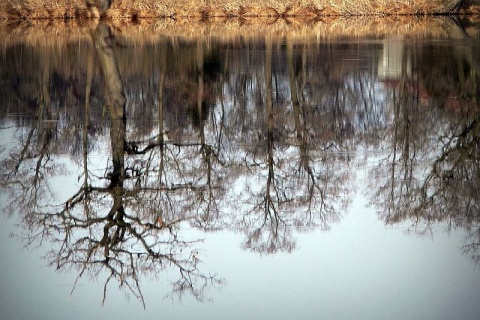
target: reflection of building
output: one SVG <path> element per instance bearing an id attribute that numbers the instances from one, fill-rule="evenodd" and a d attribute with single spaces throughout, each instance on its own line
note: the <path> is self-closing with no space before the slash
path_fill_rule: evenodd
<path id="1" fill-rule="evenodd" d="M 404 66 L 403 58 L 407 56 L 404 55 L 404 42 L 402 36 L 393 36 L 383 40 L 383 44 L 382 53 L 380 60 L 378 64 L 378 75 L 379 81 L 386 82 L 395 81 L 400 80 L 402 76 L 411 76 L 411 63 L 410 59 L 407 59 Z"/>
<path id="2" fill-rule="evenodd" d="M 419 82 L 413 79 L 412 70 L 412 63 L 411 54 L 408 54 L 405 49 L 405 43 L 402 36 L 393 36 L 383 40 L 382 54 L 380 57 L 378 64 L 378 80 L 383 84 L 385 88 L 397 90 L 402 90 L 401 92 L 416 99 L 421 105 L 426 106 L 431 102 L 431 96 Z M 401 86 L 401 80 L 404 80 L 402 88 Z"/>

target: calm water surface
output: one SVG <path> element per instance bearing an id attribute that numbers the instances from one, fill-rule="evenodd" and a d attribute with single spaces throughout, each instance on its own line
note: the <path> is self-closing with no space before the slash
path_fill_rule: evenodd
<path id="1" fill-rule="evenodd" d="M 2 212 L 0 228 L 0 308 L 3 319 L 93 319 L 109 317 L 127 319 L 475 319 L 480 316 L 480 272 L 478 268 L 480 239 L 480 39 L 460 24 L 450 23 L 447 35 L 398 35 L 359 37 L 273 36 L 190 37 L 166 34 L 153 41 L 127 40 L 102 23 L 83 41 L 32 46 L 26 42 L 4 43 L 0 56 L 0 154 L 1 168 L 0 193 Z"/>

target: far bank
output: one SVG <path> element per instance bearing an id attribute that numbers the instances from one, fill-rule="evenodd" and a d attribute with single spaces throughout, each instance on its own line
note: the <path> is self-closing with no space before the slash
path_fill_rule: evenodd
<path id="1" fill-rule="evenodd" d="M 48 2 L 41 0 L 13 0 L 0 3 L 0 16 L 7 20 L 16 19 L 87 19 L 94 18 L 134 20 L 144 18 L 173 18 L 178 19 L 191 18 L 208 20 L 220 17 L 295 17 L 305 19 L 312 19 L 329 16 L 387 15 L 426 15 L 449 14 L 480 14 L 480 0 L 420 0 L 416 1 L 406 0 L 360 0 L 354 1 L 332 0 L 301 0 L 297 1 L 275 0 L 259 0 L 254 2 L 245 0 L 167 0 L 163 1 L 153 0 L 67 0 L 60 2 Z"/>

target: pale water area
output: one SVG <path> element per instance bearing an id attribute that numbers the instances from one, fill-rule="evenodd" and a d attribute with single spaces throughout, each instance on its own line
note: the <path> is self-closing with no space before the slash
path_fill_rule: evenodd
<path id="1" fill-rule="evenodd" d="M 335 23 L 279 28 L 273 25 L 238 26 L 222 33 L 220 25 L 145 30 L 132 25 L 135 32 L 102 23 L 87 32 L 81 31 L 40 43 L 25 29 L 0 41 L 0 200 L 0 319 L 7 319 L 428 319 L 478 319 L 480 315 L 480 62 L 480 33 L 475 23 L 445 17 L 414 19 L 386 32 L 377 21 L 357 26 L 345 23 L 343 34 Z"/>

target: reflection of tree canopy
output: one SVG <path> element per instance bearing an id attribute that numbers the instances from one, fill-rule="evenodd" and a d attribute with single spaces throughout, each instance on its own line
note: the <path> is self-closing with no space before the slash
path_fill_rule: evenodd
<path id="1" fill-rule="evenodd" d="M 1 178 L 5 186 L 20 186 L 16 188 L 10 188 L 11 194 L 9 211 L 13 214 L 18 208 L 22 214 L 28 243 L 48 242 L 53 245 L 47 256 L 48 260 L 60 270 L 73 269 L 79 273 L 77 280 L 86 274 L 96 277 L 106 272 L 107 276 L 104 287 L 104 300 L 106 296 L 107 286 L 114 279 L 121 287 L 126 288 L 143 302 L 143 296 L 140 285 L 140 276 L 151 273 L 155 274 L 164 269 L 176 269 L 180 276 L 173 284 L 173 290 L 180 295 L 190 292 L 198 299 L 203 299 L 203 288 L 222 282 L 214 276 L 202 273 L 199 269 L 200 256 L 198 250 L 191 247 L 199 240 L 185 241 L 178 235 L 179 225 L 191 218 L 189 211 L 178 211 L 177 205 L 159 206 L 154 200 L 159 195 L 170 193 L 174 197 L 178 190 L 194 190 L 191 183 L 166 187 L 160 181 L 154 189 L 142 183 L 141 179 L 149 171 L 148 160 L 132 158 L 144 154 L 151 146 L 139 151 L 137 142 L 126 141 L 125 97 L 122 83 L 113 54 L 113 44 L 109 29 L 104 25 L 100 25 L 93 38 L 105 84 L 104 101 L 109 120 L 109 135 L 111 156 L 103 170 L 101 162 L 88 154 L 89 100 L 85 104 L 85 119 L 82 137 L 84 150 L 80 165 L 72 173 L 80 172 L 79 177 L 84 179 L 78 191 L 61 204 L 52 203 L 56 198 L 48 183 L 61 164 L 70 164 L 68 159 L 60 155 L 53 142 L 58 142 L 56 134 L 69 135 L 68 131 L 55 125 L 61 121 L 48 121 L 46 127 L 38 128 L 44 117 L 51 120 L 54 107 L 42 99 L 39 103 L 37 121 L 26 136 L 20 131 L 19 147 L 11 148 L 9 158 L 3 161 L 6 170 Z M 157 145 L 163 147 L 161 139 Z M 174 213 L 167 210 L 174 207 Z M 126 159 L 125 154 L 133 156 Z"/>
<path id="2" fill-rule="evenodd" d="M 411 51 L 421 50 L 411 75 L 405 70 L 397 88 L 391 88 L 391 100 L 394 116 L 394 123 L 388 133 L 389 155 L 382 161 L 382 165 L 375 169 L 378 179 L 374 180 L 375 187 L 371 202 L 377 206 L 386 222 L 390 224 L 411 220 L 416 231 L 422 233 L 429 231 L 432 223 L 443 222 L 447 224 L 447 229 L 463 227 L 470 231 L 462 250 L 478 262 L 478 251 L 480 242 L 479 227 L 480 198 L 478 193 L 480 172 L 480 126 L 478 85 L 479 81 L 478 58 L 470 53 L 475 51 L 475 46 L 452 49 L 451 45 L 434 50 L 428 46 L 417 47 L 413 45 Z M 378 187 L 378 181 L 382 181 L 382 185 Z"/>
<path id="3" fill-rule="evenodd" d="M 180 275 L 172 288 L 179 293 L 190 292 L 201 300 L 205 286 L 219 282 L 216 277 L 202 272 L 196 243 L 200 240 L 188 238 L 186 227 L 204 230 L 230 229 L 244 233 L 243 248 L 261 253 L 290 252 L 295 248 L 295 233 L 309 227 L 329 228 L 349 205 L 356 179 L 356 169 L 365 163 L 357 154 L 390 144 L 388 157 L 380 162 L 379 176 L 371 180 L 373 199 L 385 212 L 385 221 L 392 223 L 412 217 L 432 221 L 450 219 L 459 226 L 478 221 L 478 202 L 474 177 L 478 176 L 478 103 L 472 99 L 462 116 L 447 108 L 424 108 L 416 91 L 428 77 L 423 69 L 416 77 L 401 79 L 389 96 L 376 85 L 375 76 L 365 65 L 376 65 L 379 48 L 376 44 L 299 43 L 287 38 L 280 41 L 268 37 L 247 43 L 240 41 L 227 45 L 213 40 L 192 42 L 166 38 L 156 44 L 134 48 L 113 37 L 105 26 L 99 26 L 92 43 L 66 48 L 68 56 L 57 48 L 51 50 L 64 59 L 49 60 L 49 54 L 28 48 L 28 55 L 16 56 L 6 49 L 4 59 L 22 67 L 24 59 L 40 61 L 30 73 L 10 69 L 2 70 L 2 79 L 8 79 L 2 103 L 3 127 L 15 126 L 15 143 L 3 159 L 2 188 L 10 191 L 9 213 L 21 213 L 28 241 L 54 243 L 47 259 L 60 269 L 75 269 L 79 275 L 97 277 L 106 272 L 105 290 L 112 280 L 127 288 L 139 299 L 143 299 L 140 284 L 141 277 L 174 267 Z M 54 189 L 56 179 L 78 176 L 78 189 L 64 199 Z M 17 110 L 22 115 L 13 117 L 11 109 Z M 466 249 L 476 252 L 474 245 Z M 459 215 L 458 207 L 466 209 Z"/>
<path id="4" fill-rule="evenodd" d="M 151 223 L 160 218 L 165 224 L 188 220 L 193 227 L 212 229 L 229 227 L 246 233 L 245 246 L 255 251 L 268 252 L 294 249 L 291 229 L 312 226 L 329 227 L 348 204 L 349 158 L 334 155 L 336 151 L 352 149 L 355 130 L 363 130 L 361 124 L 355 124 L 354 110 L 365 106 L 357 105 L 369 94 L 367 74 L 335 67 L 333 63 L 323 67 L 322 76 L 309 71 L 322 65 L 318 55 L 330 60 L 331 49 L 316 45 L 309 47 L 289 42 L 287 51 L 275 45 L 273 39 L 226 48 L 218 44 L 200 42 L 174 46 L 166 38 L 164 43 L 140 48 L 145 59 L 133 59 L 134 52 L 125 47 L 110 54 L 117 60 L 126 99 L 124 125 L 117 125 L 123 116 L 109 106 L 109 92 L 118 85 L 100 81 L 97 64 L 102 64 L 102 56 L 93 54 L 89 45 L 81 47 L 80 53 L 86 67 L 81 70 L 73 57 L 43 65 L 41 82 L 31 77 L 19 80 L 48 94 L 49 100 L 45 105 L 52 122 L 53 138 L 47 146 L 58 146 L 51 153 L 71 153 L 81 156 L 75 160 L 82 169 L 83 188 L 70 199 L 68 211 L 79 207 L 70 205 L 88 201 L 88 211 L 94 213 L 96 204 L 107 195 L 114 197 L 117 189 L 123 205 L 114 204 L 110 215 L 121 220 L 127 216 L 126 206 Z M 20 90 L 16 85 L 6 93 L 12 103 L 38 95 L 36 90 Z M 108 167 L 99 168 L 95 156 L 109 140 L 112 154 Z M 129 229 L 112 227 L 110 231 L 121 235 Z M 110 122 L 110 139 L 104 136 L 106 122 Z M 38 126 L 36 117 L 24 125 L 33 127 Z M 32 59 L 33 51 L 32 55 L 15 57 L 9 59 Z M 364 84 L 346 81 L 358 77 Z M 251 66 L 248 72 L 234 72 Z M 173 55 L 176 63 L 166 60 Z M 347 164 L 340 170 L 339 161 Z M 33 60 L 44 60 L 43 55 Z M 240 49 L 246 55 L 237 55 Z M 52 81 L 51 68 L 56 80 Z M 322 90 L 313 90 L 318 85 Z"/>

